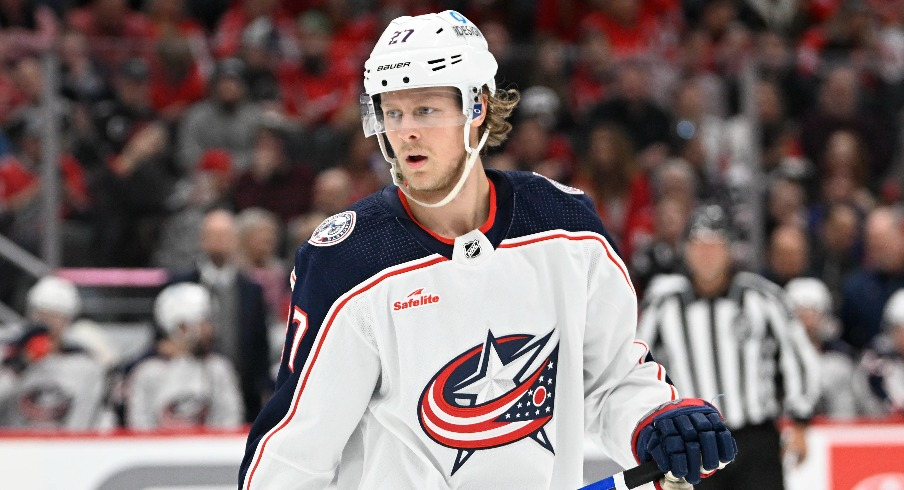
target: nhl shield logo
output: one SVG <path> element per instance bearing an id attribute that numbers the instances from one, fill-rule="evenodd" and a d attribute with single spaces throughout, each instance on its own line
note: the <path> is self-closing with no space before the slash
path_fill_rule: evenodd
<path id="1" fill-rule="evenodd" d="M 478 239 L 473 240 L 469 241 L 464 244 L 465 256 L 468 258 L 474 258 L 480 255 L 481 251 L 481 247 L 480 243 Z"/>
<path id="2" fill-rule="evenodd" d="M 329 246 L 334 245 L 342 241 L 350 235 L 354 228 L 356 220 L 356 213 L 353 211 L 344 211 L 328 218 L 318 226 L 308 241 L 311 244 L 317 246 Z"/>

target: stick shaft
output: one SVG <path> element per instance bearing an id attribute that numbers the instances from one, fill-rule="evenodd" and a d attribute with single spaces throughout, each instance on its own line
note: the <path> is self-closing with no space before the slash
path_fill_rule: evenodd
<path id="1" fill-rule="evenodd" d="M 616 474 L 607 478 L 581 488 L 580 490 L 626 490 L 633 489 L 645 484 L 661 479 L 663 474 L 654 461 L 649 461 L 638 466 Z"/>

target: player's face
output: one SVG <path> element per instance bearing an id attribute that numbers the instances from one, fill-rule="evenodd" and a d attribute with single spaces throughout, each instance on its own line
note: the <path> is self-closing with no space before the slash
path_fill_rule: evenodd
<path id="1" fill-rule="evenodd" d="M 463 144 L 463 126 L 466 120 L 461 111 L 461 98 L 457 91 L 451 88 L 431 88 L 399 91 L 382 94 L 381 103 L 386 129 L 386 136 L 398 161 L 398 168 L 412 193 L 419 197 L 428 199 L 434 195 L 442 197 L 454 187 L 464 169 L 466 154 Z"/>

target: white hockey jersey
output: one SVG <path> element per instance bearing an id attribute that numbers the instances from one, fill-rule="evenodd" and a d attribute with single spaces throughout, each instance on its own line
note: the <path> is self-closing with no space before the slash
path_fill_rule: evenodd
<path id="1" fill-rule="evenodd" d="M 126 421 L 129 428 L 144 430 L 198 428 L 239 428 L 244 420 L 238 377 L 230 361 L 219 354 L 211 354 L 202 358 L 183 356 L 167 359 L 160 357 L 151 357 L 138 364 L 127 382 L 127 402 Z"/>
<path id="2" fill-rule="evenodd" d="M 105 384 L 105 373 L 101 364 L 82 352 L 52 353 L 38 361 L 33 362 L 20 376 L 5 368 L 0 368 L 0 426 L 17 429 L 83 431 L 96 429 L 100 420 Z"/>
<path id="3" fill-rule="evenodd" d="M 636 425 L 647 411 L 678 396 L 659 365 L 651 361 L 645 345 L 635 341 L 637 300 L 625 266 L 610 244 L 590 201 L 579 191 L 534 174 L 486 171 L 491 184 L 491 215 L 482 227 L 452 241 L 437 236 L 418 226 L 397 188 L 389 187 L 325 221 L 296 255 L 291 312 L 276 393 L 251 428 L 239 483 L 245 489 L 317 489 L 329 486 L 340 462 L 356 459 L 360 474 L 350 483 L 358 488 L 427 489 L 464 488 L 574 489 L 581 486 L 585 432 L 590 434 L 624 468 L 636 465 L 630 442 Z"/>

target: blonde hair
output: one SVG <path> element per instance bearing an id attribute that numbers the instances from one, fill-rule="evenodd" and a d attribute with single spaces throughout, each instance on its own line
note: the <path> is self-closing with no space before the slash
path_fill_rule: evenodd
<path id="1" fill-rule="evenodd" d="M 488 148 L 500 146 L 507 138 L 512 129 L 512 124 L 507 120 L 519 102 L 521 97 L 520 92 L 516 89 L 497 89 L 494 94 L 489 94 L 486 87 L 484 87 L 484 93 L 488 97 L 486 117 L 483 123 L 481 124 L 480 129 L 486 131 L 488 126 L 490 134 L 484 147 L 484 152 Z"/>

